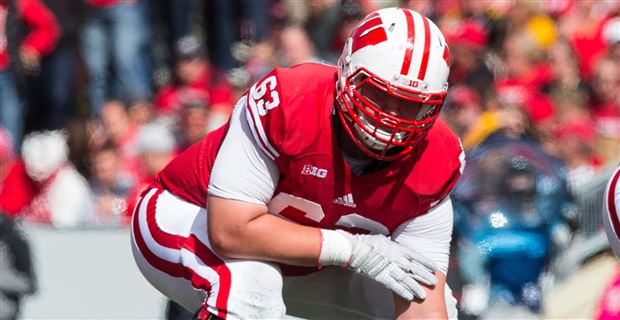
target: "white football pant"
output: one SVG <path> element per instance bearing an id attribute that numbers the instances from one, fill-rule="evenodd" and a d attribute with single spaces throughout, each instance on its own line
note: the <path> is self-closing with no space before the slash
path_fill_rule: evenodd
<path id="1" fill-rule="evenodd" d="M 274 263 L 222 258 L 211 250 L 207 234 L 207 213 L 205 209 L 187 202 L 164 190 L 150 189 L 139 200 L 132 219 L 132 249 L 138 267 L 147 280 L 163 294 L 192 312 L 198 310 L 205 300 L 210 313 L 226 319 L 275 319 L 284 317 L 285 313 L 301 317 L 326 318 L 394 318 L 394 305 L 392 293 L 380 284 L 353 272 L 333 267 L 328 267 L 309 275 L 297 277 L 283 277 L 279 265 Z M 446 302 L 450 318 L 456 318 L 456 301 L 446 286 Z"/>

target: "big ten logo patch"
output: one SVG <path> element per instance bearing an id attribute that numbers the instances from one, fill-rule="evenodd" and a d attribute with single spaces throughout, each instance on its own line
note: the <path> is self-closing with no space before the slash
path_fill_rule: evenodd
<path id="1" fill-rule="evenodd" d="M 310 175 L 315 176 L 322 179 L 326 177 L 328 172 L 326 169 L 323 169 L 307 164 L 302 168 L 301 174 L 306 175 Z"/>

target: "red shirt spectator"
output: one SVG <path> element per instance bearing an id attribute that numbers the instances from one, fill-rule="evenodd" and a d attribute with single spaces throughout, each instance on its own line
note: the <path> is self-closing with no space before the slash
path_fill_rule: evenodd
<path id="1" fill-rule="evenodd" d="M 204 102 L 212 108 L 220 106 L 227 110 L 230 110 L 232 94 L 231 86 L 224 80 L 217 81 L 213 79 L 222 78 L 222 76 L 217 74 L 210 66 L 206 66 L 203 72 L 197 76 L 195 80 L 189 83 L 184 83 L 177 85 L 172 85 L 162 88 L 157 94 L 155 101 L 158 115 L 167 115 L 178 112 L 181 106 L 186 102 L 199 101 Z"/>
<path id="2" fill-rule="evenodd" d="M 90 6 L 103 8 L 104 7 L 112 6 L 117 4 L 122 1 L 120 0 L 87 0 L 87 2 Z"/>
<path id="3" fill-rule="evenodd" d="M 33 195 L 37 192 L 36 187 L 32 180 L 27 177 L 25 169 L 24 163 L 17 158 L 13 152 L 12 142 L 6 131 L 0 126 L 0 212 L 9 216 L 14 217 L 25 207 L 31 202 Z"/>
<path id="4" fill-rule="evenodd" d="M 179 40 L 176 46 L 176 54 L 177 58 L 176 71 L 177 83 L 161 89 L 155 97 L 156 112 L 161 116 L 172 116 L 179 112 L 183 104 L 191 102 L 200 102 L 208 107 L 210 116 L 209 127 L 218 126 L 226 121 L 232 110 L 233 100 L 233 91 L 226 77 L 214 69 L 207 61 L 202 45 L 198 39 L 192 36 L 187 36 Z M 217 122 L 216 126 L 211 124 Z"/>
<path id="5" fill-rule="evenodd" d="M 576 1 L 574 6 L 559 20 L 559 27 L 561 32 L 571 43 L 580 61 L 580 68 L 583 78 L 589 79 L 592 74 L 596 60 L 602 56 L 608 48 L 602 35 L 603 29 L 606 23 L 610 18 L 610 14 L 604 6 L 600 6 L 600 3 L 592 1 Z"/>
<path id="6" fill-rule="evenodd" d="M 614 139 L 620 142 L 620 73 L 618 69 L 618 62 L 611 57 L 606 57 L 599 60 L 595 66 L 592 79 L 592 86 L 593 92 L 591 106 L 591 111 L 600 134 Z"/>
<path id="7" fill-rule="evenodd" d="M 57 227 L 71 227 L 79 225 L 91 211 L 91 201 L 85 179 L 72 167 L 68 159 L 68 147 L 66 143 L 66 137 L 58 131 L 35 132 L 26 137 L 22 146 L 23 160 L 13 157 L 14 161 L 5 176 L 0 183 L 0 210 L 12 217 L 18 216 L 29 222 L 40 223 Z"/>
<path id="8" fill-rule="evenodd" d="M 59 26 L 53 15 L 40 0 L 16 0 L 16 9 L 19 19 L 23 20 L 30 28 L 30 32 L 20 45 L 20 52 L 21 58 L 26 64 L 34 60 L 37 64 L 40 57 L 52 51 L 59 36 L 60 30 Z M 0 0 L 0 70 L 4 70 L 8 67 L 10 59 L 8 51 L 7 31 L 7 19 L 9 12 L 9 5 L 7 0 Z"/>
<path id="9" fill-rule="evenodd" d="M 6 176 L 4 173 L 0 182 L 0 211 L 9 216 L 14 217 L 20 214 L 20 212 L 30 204 L 35 196 L 35 195 L 39 193 L 39 187 L 27 176 L 24 163 L 20 160 L 16 159 L 6 166 Z"/>
<path id="10" fill-rule="evenodd" d="M 130 122 L 129 116 L 125 105 L 121 101 L 115 100 L 110 100 L 105 102 L 101 109 L 101 127 L 98 128 L 91 139 L 91 146 L 95 149 L 102 148 L 109 142 L 119 153 L 123 162 L 122 170 L 131 174 L 132 178 L 136 181 L 140 181 L 145 172 L 140 165 L 137 152 L 137 135 L 139 128 Z"/>
<path id="11" fill-rule="evenodd" d="M 555 108 L 552 101 L 534 86 L 530 83 L 516 79 L 496 80 L 496 89 L 501 102 L 504 104 L 513 105 L 517 105 L 524 110 L 535 124 L 539 124 L 547 120 L 550 120 L 555 113 Z"/>

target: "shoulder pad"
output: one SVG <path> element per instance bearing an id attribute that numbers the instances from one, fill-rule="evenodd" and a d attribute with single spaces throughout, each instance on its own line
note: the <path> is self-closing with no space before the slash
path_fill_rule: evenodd
<path id="1" fill-rule="evenodd" d="M 441 119 L 438 119 L 428 133 L 426 139 L 421 142 L 422 149 L 415 155 L 416 162 L 412 171 L 412 175 L 409 181 L 410 185 L 420 197 L 425 207 L 430 208 L 442 201 L 450 192 L 463 171 L 465 164 L 465 154 L 459 139 L 447 126 Z"/>
<path id="2" fill-rule="evenodd" d="M 325 125 L 329 125 L 328 119 L 334 100 L 335 80 L 336 68 L 331 66 L 316 64 L 304 64 L 291 68 L 276 68 L 251 87 L 246 96 L 247 102 L 247 120 L 253 135 L 263 152 L 274 160 L 282 156 L 294 156 L 311 144 Z"/>

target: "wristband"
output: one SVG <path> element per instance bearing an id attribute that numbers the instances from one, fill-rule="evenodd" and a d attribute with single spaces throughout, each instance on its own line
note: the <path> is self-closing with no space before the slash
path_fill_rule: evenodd
<path id="1" fill-rule="evenodd" d="M 345 235 L 343 231 L 338 231 L 323 229 L 321 229 L 322 238 L 321 249 L 318 260 L 318 266 L 321 267 L 326 265 L 345 266 L 348 264 L 352 254 L 352 248 L 350 240 Z"/>

